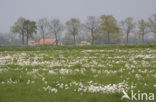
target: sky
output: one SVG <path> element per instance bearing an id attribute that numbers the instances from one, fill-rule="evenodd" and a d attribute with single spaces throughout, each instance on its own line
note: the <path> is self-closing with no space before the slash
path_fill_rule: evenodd
<path id="1" fill-rule="evenodd" d="M 79 18 L 83 23 L 87 18 L 87 16 L 94 16 L 98 17 L 104 14 L 111 14 L 119 21 L 124 19 L 127 17 L 133 17 L 136 21 L 140 19 L 146 19 L 154 14 L 156 14 L 156 0 L 0 0 L 0 32 L 5 33 L 9 32 L 10 27 L 13 26 L 14 22 L 16 22 L 19 17 L 24 17 L 24 18 L 36 21 L 41 18 L 45 18 L 52 19 L 57 18 L 61 20 L 64 23 L 71 18 Z"/>

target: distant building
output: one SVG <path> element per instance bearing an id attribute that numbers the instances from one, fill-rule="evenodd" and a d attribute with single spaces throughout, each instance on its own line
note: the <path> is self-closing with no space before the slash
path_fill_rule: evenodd
<path id="1" fill-rule="evenodd" d="M 45 44 L 54 44 L 56 40 L 57 39 L 40 39 L 39 43 L 40 45 Z"/>
<path id="2" fill-rule="evenodd" d="M 37 45 L 34 43 L 37 43 L 33 40 L 28 40 L 28 45 L 32 45 L 30 46 Z"/>
<path id="3" fill-rule="evenodd" d="M 91 45 L 89 42 L 85 41 L 81 41 L 80 45 Z"/>
<path id="4" fill-rule="evenodd" d="M 37 45 L 41 45 L 46 44 L 47 45 L 51 44 L 55 45 L 55 43 L 56 39 L 51 39 L 45 38 L 47 39 L 40 39 L 40 41 L 38 42 L 33 41 L 35 40 L 30 40 L 28 41 L 28 45 L 33 46 Z"/>

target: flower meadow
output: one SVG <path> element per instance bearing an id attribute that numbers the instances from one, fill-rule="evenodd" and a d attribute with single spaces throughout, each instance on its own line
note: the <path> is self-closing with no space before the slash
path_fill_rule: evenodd
<path id="1" fill-rule="evenodd" d="M 0 102 L 129 102 L 131 101 L 126 99 L 120 100 L 123 94 L 122 92 L 123 88 L 129 95 L 131 90 L 145 92 L 151 92 L 156 94 L 156 48 L 152 48 L 112 48 L 90 49 L 60 49 L 58 50 L 56 49 L 32 51 L 0 51 Z"/>

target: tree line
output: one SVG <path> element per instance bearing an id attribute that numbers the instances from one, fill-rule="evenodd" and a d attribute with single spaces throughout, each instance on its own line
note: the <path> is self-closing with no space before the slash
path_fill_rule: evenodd
<path id="1" fill-rule="evenodd" d="M 102 15 L 99 17 L 91 16 L 87 17 L 87 20 L 83 23 L 81 23 L 80 19 L 76 18 L 71 18 L 64 24 L 63 25 L 59 19 L 55 19 L 49 20 L 46 18 L 39 19 L 37 22 L 26 19 L 22 17 L 19 18 L 10 29 L 10 31 L 14 33 L 19 35 L 23 45 L 28 45 L 28 43 L 29 39 L 33 39 L 35 38 L 35 34 L 39 34 L 43 39 L 43 43 L 45 42 L 44 39 L 45 39 L 47 35 L 54 36 L 56 40 L 56 45 L 58 45 L 58 44 L 61 40 L 65 42 L 65 39 L 67 43 L 71 41 L 72 43 L 70 44 L 76 45 L 77 43 L 77 39 L 78 35 L 81 35 L 83 40 L 85 38 L 93 45 L 97 44 L 100 41 L 109 44 L 123 41 L 123 40 L 127 41 L 124 43 L 129 43 L 129 37 L 131 33 L 136 34 L 140 40 L 141 38 L 142 43 L 144 43 L 145 35 L 152 33 L 156 40 L 156 14 L 153 14 L 152 16 L 147 19 L 149 20 L 140 19 L 139 21 L 135 22 L 133 18 L 129 17 L 121 21 L 117 21 L 117 20 L 114 16 L 110 15 Z M 63 34 L 62 38 L 60 39 L 60 34 Z"/>

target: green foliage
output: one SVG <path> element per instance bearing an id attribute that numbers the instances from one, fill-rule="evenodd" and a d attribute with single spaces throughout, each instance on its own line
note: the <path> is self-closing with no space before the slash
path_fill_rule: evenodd
<path id="1" fill-rule="evenodd" d="M 132 17 L 129 17 L 125 19 L 126 20 L 121 21 L 122 28 L 122 32 L 125 34 L 126 34 L 127 42 L 128 43 L 130 33 L 134 30 L 136 24 L 134 22 Z"/>
<path id="2" fill-rule="evenodd" d="M 24 39 L 25 34 L 24 21 L 25 23 L 26 19 L 22 17 L 21 17 L 13 24 L 15 25 L 10 28 L 11 32 L 19 34 L 22 36 L 22 43 L 24 46 L 24 41 L 25 37 Z"/>
<path id="3" fill-rule="evenodd" d="M 38 25 L 33 21 L 28 20 L 22 17 L 17 20 L 11 28 L 11 32 L 19 34 L 19 36 L 24 46 L 26 41 L 28 45 L 28 39 L 35 37 L 33 36 L 37 31 L 37 25 L 38 27 L 39 34 L 41 34 L 43 39 L 50 36 L 45 36 L 45 35 L 50 33 L 54 35 L 56 40 L 55 42 L 57 46 L 62 39 L 63 45 L 79 45 L 81 41 L 86 41 L 93 45 L 112 44 L 118 44 L 123 43 L 127 41 L 127 43 L 142 43 L 137 39 L 141 36 L 138 37 L 138 35 L 142 35 L 142 42 L 144 42 L 144 34 L 148 34 L 152 37 L 146 37 L 145 42 L 151 42 L 156 40 L 151 36 L 153 36 L 151 32 L 155 34 L 156 36 L 156 14 L 152 15 L 147 22 L 142 19 L 138 21 L 137 26 L 132 17 L 129 17 L 121 21 L 119 26 L 118 22 L 114 16 L 110 15 L 102 15 L 98 18 L 97 18 L 93 16 L 89 16 L 84 24 L 81 24 L 80 20 L 77 18 L 72 18 L 68 20 L 65 24 L 66 25 L 65 27 L 67 32 L 65 32 L 65 36 L 61 37 L 57 34 L 61 34 L 64 29 L 63 25 L 61 23 L 58 19 L 54 19 L 50 21 L 49 22 L 46 18 L 40 19 L 39 18 Z M 39 37 L 38 34 L 36 37 L 40 38 Z M 61 41 L 60 44 L 62 44 Z"/>
<path id="4" fill-rule="evenodd" d="M 71 18 L 70 20 L 66 22 L 67 29 L 68 33 L 72 35 L 74 40 L 74 44 L 76 44 L 76 37 L 75 39 L 76 35 L 78 35 L 79 34 L 81 25 L 80 22 L 80 20 L 76 18 Z"/>
<path id="5" fill-rule="evenodd" d="M 34 36 L 32 35 L 37 33 L 36 28 L 37 30 L 36 22 L 28 20 L 25 20 L 23 26 L 24 24 L 24 28 L 26 35 L 28 38 L 32 37 Z"/>
<path id="6" fill-rule="evenodd" d="M 80 49 L 100 49 L 115 48 L 156 48 L 156 43 L 147 43 L 145 44 L 125 44 L 127 45 L 123 44 L 113 44 L 105 45 L 101 45 L 87 46 L 89 45 L 83 46 L 74 46 L 74 45 L 60 46 L 46 45 L 36 46 L 0 46 L 0 51 L 40 51 L 44 50 L 42 51 L 47 50 L 65 50 Z"/>
<path id="7" fill-rule="evenodd" d="M 24 23 L 26 19 L 22 17 L 21 17 L 13 24 L 15 25 L 11 27 L 11 32 L 16 33 L 18 33 L 22 35 L 24 32 Z"/>
<path id="8" fill-rule="evenodd" d="M 119 27 L 118 27 L 116 19 L 111 15 L 102 15 L 100 18 L 100 29 L 107 32 L 114 33 L 118 33 L 119 31 Z"/>
<path id="9" fill-rule="evenodd" d="M 36 33 L 37 33 L 37 26 L 35 21 L 31 21 L 24 18 L 20 18 L 16 21 L 18 22 L 15 22 L 14 26 L 11 27 L 11 32 L 20 34 L 21 36 L 22 34 L 22 42 L 24 46 L 24 42 L 25 38 L 24 39 L 25 35 L 27 39 L 27 45 L 28 43 L 28 39 L 31 37 L 33 37 L 33 34 Z"/>
<path id="10" fill-rule="evenodd" d="M 119 25 L 118 27 L 117 20 L 111 15 L 102 15 L 100 18 L 100 25 L 99 29 L 101 33 L 105 35 L 106 33 L 108 38 L 108 43 L 110 43 L 109 39 L 110 41 L 110 34 L 119 34 L 120 30 Z"/>
<path id="11" fill-rule="evenodd" d="M 75 18 L 71 18 L 70 20 L 66 22 L 68 33 L 74 35 L 78 35 L 80 27 L 80 20 Z"/>
<path id="12" fill-rule="evenodd" d="M 149 18 L 149 22 L 150 26 L 149 24 L 150 28 L 150 31 L 154 33 L 156 37 L 156 14 L 153 14 L 153 16 Z"/>
<path id="13" fill-rule="evenodd" d="M 144 35 L 148 33 L 149 33 L 149 23 L 145 21 L 142 19 L 138 21 L 138 27 L 139 31 L 138 29 L 139 36 L 140 34 L 142 36 L 142 40 L 144 43 Z"/>

